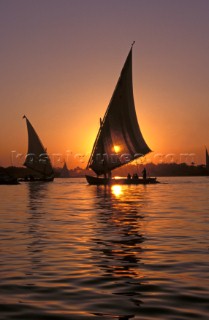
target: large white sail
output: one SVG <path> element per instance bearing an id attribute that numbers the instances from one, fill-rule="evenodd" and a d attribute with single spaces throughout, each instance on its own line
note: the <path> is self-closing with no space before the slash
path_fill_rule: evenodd
<path id="1" fill-rule="evenodd" d="M 88 167 L 90 168 L 98 175 L 104 174 L 133 160 L 146 154 L 151 151 L 143 137 L 139 127 L 136 114 L 134 101 L 132 79 L 132 46 L 122 70 L 108 107 L 103 120 L 100 121 L 100 128 L 89 160 Z"/>
<path id="2" fill-rule="evenodd" d="M 35 130 L 25 115 L 24 117 L 26 120 L 28 135 L 28 150 L 24 164 L 27 167 L 33 170 L 44 178 L 50 177 L 54 175 L 53 169 L 51 163 L 51 162 L 43 145 Z"/>

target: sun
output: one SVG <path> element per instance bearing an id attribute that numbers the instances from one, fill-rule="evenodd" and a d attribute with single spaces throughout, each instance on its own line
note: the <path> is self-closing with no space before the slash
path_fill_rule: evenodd
<path id="1" fill-rule="evenodd" d="M 121 149 L 120 146 L 116 145 L 114 145 L 114 148 L 113 146 L 115 153 L 118 153 L 120 150 Z"/>

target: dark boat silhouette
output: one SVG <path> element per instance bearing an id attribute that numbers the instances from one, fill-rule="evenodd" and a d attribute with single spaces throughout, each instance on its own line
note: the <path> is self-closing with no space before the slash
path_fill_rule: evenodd
<path id="1" fill-rule="evenodd" d="M 55 180 L 54 179 L 54 173 L 51 162 L 46 150 L 43 145 L 39 137 L 30 122 L 24 114 L 23 118 L 26 119 L 27 128 L 28 134 L 28 150 L 24 164 L 27 168 L 31 169 L 32 173 L 27 176 L 22 180 L 26 181 L 46 181 L 46 182 Z"/>
<path id="2" fill-rule="evenodd" d="M 7 170 L 1 167 L 0 170 L 0 185 L 15 185 L 19 184 L 18 179 L 14 176 L 10 174 L 6 171 Z"/>
<path id="3" fill-rule="evenodd" d="M 87 183 L 96 185 L 103 184 L 105 185 L 110 184 L 151 184 L 158 183 L 157 178 L 147 178 L 145 173 L 144 178 L 133 178 L 112 179 L 112 170 L 121 167 L 134 160 L 145 155 L 151 151 L 144 139 L 140 130 L 136 115 L 133 92 L 132 77 L 132 53 L 133 43 L 127 57 L 108 107 L 103 119 L 100 119 L 100 126 L 87 167 L 93 170 L 97 176 L 86 175 Z"/>

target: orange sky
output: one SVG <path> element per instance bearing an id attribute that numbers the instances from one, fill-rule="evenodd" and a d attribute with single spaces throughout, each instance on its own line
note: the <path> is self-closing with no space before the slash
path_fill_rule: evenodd
<path id="1" fill-rule="evenodd" d="M 154 0 L 147 1 L 143 0 L 116 0 L 112 1 L 82 0 L 8 1 L 4 0 L 0 5 L 1 36 L 0 67 L 1 72 L 0 83 L 1 92 L 0 97 L 1 116 L 0 121 L 0 165 L 9 165 L 13 162 L 21 164 L 21 157 L 17 154 L 25 154 L 27 150 L 27 141 L 26 126 L 21 117 L 26 114 L 39 135 L 49 154 L 61 154 L 62 158 L 70 153 L 68 167 L 75 165 L 75 154 L 86 154 L 90 152 L 99 127 L 99 118 L 103 117 L 132 41 L 136 41 L 133 51 L 133 76 L 135 103 L 140 127 L 144 137 L 150 148 L 158 154 L 174 153 L 179 162 L 181 153 L 195 153 L 195 163 L 204 163 L 204 146 L 209 146 L 209 70 L 208 66 L 209 48 L 208 36 L 209 26 L 209 1 L 184 0 L 180 1 Z M 154 154 L 150 154 L 149 159 L 153 159 Z"/>

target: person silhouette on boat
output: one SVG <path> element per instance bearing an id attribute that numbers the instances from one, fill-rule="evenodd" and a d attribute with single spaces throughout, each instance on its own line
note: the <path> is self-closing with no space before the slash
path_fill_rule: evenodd
<path id="1" fill-rule="evenodd" d="M 133 175 L 133 179 L 136 180 L 138 179 L 138 174 L 136 173 L 134 174 Z"/>
<path id="2" fill-rule="evenodd" d="M 142 172 L 143 179 L 146 180 L 147 176 L 147 173 L 145 167 Z"/>
<path id="3" fill-rule="evenodd" d="M 128 173 L 127 178 L 129 181 L 131 178 L 131 177 L 130 173 Z"/>

